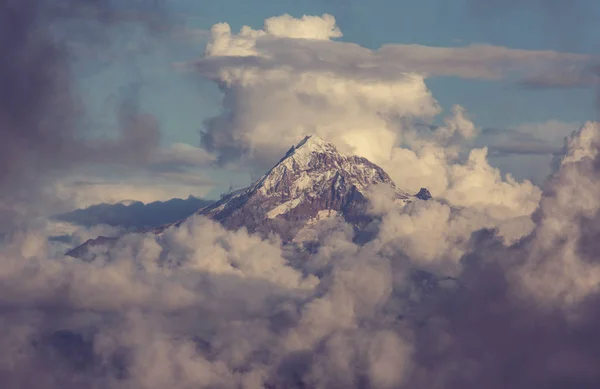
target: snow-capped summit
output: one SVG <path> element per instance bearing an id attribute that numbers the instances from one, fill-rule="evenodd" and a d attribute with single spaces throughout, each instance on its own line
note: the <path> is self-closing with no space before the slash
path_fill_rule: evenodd
<path id="1" fill-rule="evenodd" d="M 310 156 L 313 152 L 330 153 L 339 153 L 334 145 L 315 135 L 309 135 L 296 145 L 291 147 L 282 160 L 288 159 L 291 156 L 293 160 L 299 163 L 308 162 Z"/>
<path id="2" fill-rule="evenodd" d="M 276 232 L 285 239 L 291 239 L 302 225 L 324 215 L 336 215 L 355 225 L 360 225 L 370 221 L 367 211 L 367 190 L 374 185 L 381 184 L 391 187 L 400 201 L 408 201 L 412 196 L 398 189 L 388 175 L 381 168 L 362 157 L 340 153 L 334 145 L 314 135 L 307 137 L 291 148 L 281 160 L 263 176 L 249 187 L 230 194 L 211 206 L 203 209 L 198 213 L 219 221 L 228 228 L 246 227 L 250 232 Z"/>

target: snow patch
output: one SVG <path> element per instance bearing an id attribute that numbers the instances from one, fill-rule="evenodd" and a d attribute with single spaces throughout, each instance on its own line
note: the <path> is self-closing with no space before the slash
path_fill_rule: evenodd
<path id="1" fill-rule="evenodd" d="M 306 225 L 311 225 L 316 223 L 325 219 L 337 217 L 342 217 L 342 216 L 338 211 L 334 210 L 320 210 L 315 217 L 312 218 L 307 221 Z"/>
<path id="2" fill-rule="evenodd" d="M 288 212 L 296 207 L 300 204 L 301 200 L 300 198 L 296 198 L 296 199 L 291 200 L 281 204 L 278 206 L 274 208 L 265 215 L 270 219 L 273 219 L 282 214 L 284 214 Z"/>

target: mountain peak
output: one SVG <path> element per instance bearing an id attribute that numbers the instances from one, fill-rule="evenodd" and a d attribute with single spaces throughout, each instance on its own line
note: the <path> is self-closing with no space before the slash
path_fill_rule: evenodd
<path id="1" fill-rule="evenodd" d="M 263 176 L 248 188 L 229 194 L 213 205 L 203 209 L 199 213 L 219 221 L 227 227 L 234 229 L 244 226 L 253 232 L 277 232 L 286 239 L 292 238 L 298 229 L 291 228 L 289 223 L 299 225 L 309 223 L 325 215 L 342 217 L 347 221 L 355 225 L 362 224 L 369 221 L 367 201 L 368 190 L 371 186 L 382 184 L 391 187 L 400 201 L 407 201 L 413 197 L 397 188 L 391 179 L 383 169 L 362 157 L 340 153 L 334 145 L 315 135 L 304 137 L 297 145 L 292 147 L 280 161 Z"/>
<path id="2" fill-rule="evenodd" d="M 284 242 L 301 241 L 321 222 L 335 222 L 343 220 L 361 231 L 374 219 L 369 212 L 369 188 L 376 185 L 388 186 L 395 194 L 397 201 L 407 203 L 416 198 L 430 197 L 429 193 L 424 187 L 417 197 L 399 189 L 383 169 L 363 157 L 339 153 L 335 146 L 317 136 L 312 135 L 304 138 L 289 150 L 279 162 L 258 180 L 248 187 L 228 194 L 215 203 L 201 209 L 197 213 L 219 222 L 228 229 L 246 228 L 250 232 L 265 235 L 274 233 L 280 236 Z M 150 231 L 160 233 L 173 224 L 169 224 Z"/>
<path id="3" fill-rule="evenodd" d="M 318 151 L 316 150 L 323 151 L 338 151 L 333 144 L 324 140 L 316 135 L 309 135 L 305 137 L 304 136 L 303 140 L 298 143 L 295 147 L 296 150 L 301 149 L 305 150 Z"/>
<path id="4" fill-rule="evenodd" d="M 287 159 L 291 164 L 287 167 L 291 168 L 293 164 L 295 168 L 306 168 L 308 164 L 315 154 L 322 154 L 326 153 L 331 154 L 341 154 L 333 144 L 324 140 L 316 135 L 310 135 L 305 137 L 297 144 L 291 147 L 285 155 L 279 162 L 278 165 L 284 163 Z"/>

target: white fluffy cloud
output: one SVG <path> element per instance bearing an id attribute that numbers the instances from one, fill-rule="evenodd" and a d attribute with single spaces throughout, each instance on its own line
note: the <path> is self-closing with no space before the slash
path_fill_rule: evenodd
<path id="1" fill-rule="evenodd" d="M 333 142 L 343 150 L 360 154 L 377 161 L 389 158 L 392 147 L 402 141 L 403 118 L 432 118 L 441 110 L 424 83 L 424 77 L 415 73 L 401 72 L 391 78 L 384 75 L 365 77 L 356 76 L 336 69 L 317 69 L 310 66 L 291 67 L 279 60 L 277 51 L 260 51 L 256 46 L 262 38 L 275 41 L 289 39 L 308 44 L 303 50 L 312 51 L 311 43 L 328 41 L 341 35 L 332 16 L 295 18 L 285 15 L 265 20 L 264 30 L 254 30 L 249 27 L 242 28 L 239 34 L 233 34 L 227 24 L 218 24 L 213 27 L 211 40 L 207 47 L 204 59 L 198 66 L 201 72 L 221 85 L 225 94 L 224 105 L 226 113 L 213 119 L 208 125 L 205 143 L 227 157 L 227 150 L 242 152 L 265 168 L 306 134 L 313 133 Z M 215 72 L 207 73 L 202 63 L 210 63 Z"/>

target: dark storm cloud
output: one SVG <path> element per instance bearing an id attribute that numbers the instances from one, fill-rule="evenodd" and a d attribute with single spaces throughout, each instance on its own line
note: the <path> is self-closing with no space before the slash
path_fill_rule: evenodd
<path id="1" fill-rule="evenodd" d="M 507 250 L 497 246 L 491 251 L 482 244 L 480 254 L 485 253 L 488 257 L 474 255 L 464 270 L 461 281 L 465 287 L 442 297 L 431 310 L 434 314 L 431 323 L 418 330 L 417 359 L 425 369 L 413 377 L 411 388 L 509 388 L 519 389 L 536 388 L 596 388 L 600 382 L 600 375 L 596 367 L 600 361 L 600 344 L 595 333 L 600 323 L 600 312 L 597 307 L 599 295 L 593 295 L 568 314 L 559 309 L 546 310 L 519 295 L 508 277 L 510 270 L 523 256 L 518 250 Z M 579 318 L 569 321 L 569 314 Z"/>
<path id="2" fill-rule="evenodd" d="M 111 43 L 103 36 L 102 26 L 138 19 L 122 17 L 128 2 L 121 3 L 118 10 L 108 1 L 79 1 L 75 0 L 52 2 L 40 0 L 0 0 L 0 76 L 0 216 L 3 229 L 36 214 L 53 201 L 47 192 L 42 201 L 40 193 L 57 174 L 73 166 L 89 162 L 109 161 L 119 163 L 129 163 L 142 160 L 157 147 L 160 133 L 156 119 L 139 112 L 136 105 L 127 102 L 121 106 L 119 136 L 117 141 L 94 143 L 85 140 L 83 134 L 85 113 L 76 89 L 72 67 L 73 53 L 69 51 L 69 41 L 62 35 L 56 32 L 58 27 L 71 25 L 74 29 L 67 35 L 79 40 L 86 39 L 98 50 Z M 155 19 L 141 19 L 145 25 L 154 26 Z M 144 2 L 131 3 L 141 6 Z"/>

